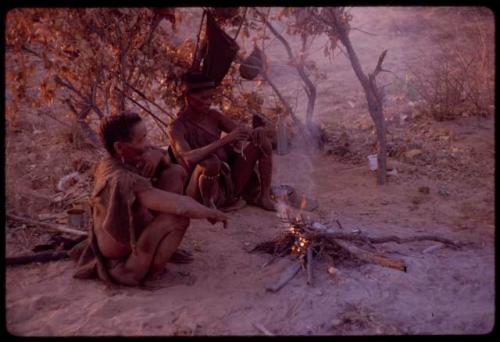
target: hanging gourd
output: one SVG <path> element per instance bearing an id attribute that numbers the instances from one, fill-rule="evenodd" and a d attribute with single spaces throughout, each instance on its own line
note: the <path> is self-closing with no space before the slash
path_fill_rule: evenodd
<path id="1" fill-rule="evenodd" d="M 249 56 L 243 60 L 244 61 L 240 64 L 239 71 L 242 78 L 249 80 L 254 80 L 264 67 L 264 55 L 262 51 L 256 46 L 255 46 L 253 50 Z"/>

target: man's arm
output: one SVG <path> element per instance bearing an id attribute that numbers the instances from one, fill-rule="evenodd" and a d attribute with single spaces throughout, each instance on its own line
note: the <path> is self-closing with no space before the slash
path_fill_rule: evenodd
<path id="1" fill-rule="evenodd" d="M 228 217 L 223 213 L 218 210 L 207 207 L 199 203 L 190 197 L 169 192 L 154 188 L 142 191 L 135 193 L 141 205 L 148 209 L 174 215 L 197 219 L 209 219 L 215 221 L 222 221 L 226 227 Z"/>

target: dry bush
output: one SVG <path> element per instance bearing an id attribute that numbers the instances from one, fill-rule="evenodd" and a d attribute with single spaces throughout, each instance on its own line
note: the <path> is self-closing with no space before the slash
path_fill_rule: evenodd
<path id="1" fill-rule="evenodd" d="M 438 121 L 467 116 L 487 116 L 492 114 L 494 110 L 494 38 L 490 22 L 478 14 L 474 20 L 471 16 L 470 21 L 462 26 L 454 42 L 450 42 L 441 35 L 437 36 L 441 56 L 421 70 L 408 66 L 409 74 L 406 86 L 409 93 L 417 93 L 420 100 L 420 109 L 422 113 L 433 117 Z"/>

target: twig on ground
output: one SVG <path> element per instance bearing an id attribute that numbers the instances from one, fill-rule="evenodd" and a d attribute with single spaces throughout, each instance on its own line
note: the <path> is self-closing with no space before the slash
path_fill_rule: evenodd
<path id="1" fill-rule="evenodd" d="M 269 331 L 269 330 L 259 323 L 254 323 L 253 325 L 254 327 L 265 335 L 268 336 L 274 336 L 274 334 Z"/>
<path id="2" fill-rule="evenodd" d="M 301 268 L 301 266 L 299 262 L 295 262 L 291 265 L 281 274 L 279 279 L 277 283 L 275 284 L 270 285 L 266 286 L 266 290 L 273 292 L 277 292 L 291 280 L 292 280 L 299 271 Z"/>
<path id="3" fill-rule="evenodd" d="M 337 219 L 336 218 L 336 222 L 339 227 L 340 230 L 343 230 L 343 228 L 339 220 Z"/>

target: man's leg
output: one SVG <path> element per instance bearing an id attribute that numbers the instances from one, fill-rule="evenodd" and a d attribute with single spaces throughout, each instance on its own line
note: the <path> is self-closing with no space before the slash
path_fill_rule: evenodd
<path id="1" fill-rule="evenodd" d="M 186 189 L 186 194 L 209 207 L 216 208 L 215 204 L 219 193 L 219 179 L 221 163 L 217 157 L 212 155 L 199 163 L 195 168 L 191 176 L 190 181 Z"/>
<path id="2" fill-rule="evenodd" d="M 133 251 L 126 261 L 115 266 L 109 271 L 112 277 L 120 283 L 133 286 L 140 284 L 150 272 L 156 272 L 162 269 L 170 257 L 175 251 L 180 243 L 189 224 L 188 218 L 167 214 L 160 214 L 149 224 L 145 228 L 142 232 L 137 242 L 135 253 Z"/>
<path id="3" fill-rule="evenodd" d="M 152 263 L 151 273 L 153 274 L 163 270 L 167 262 L 175 251 L 177 247 L 181 242 L 185 232 L 185 231 L 174 231 L 173 237 L 168 234 L 162 239 L 158 247 Z M 184 168 L 177 164 L 171 164 L 162 172 L 158 180 L 157 187 L 163 190 L 179 194 L 183 194 L 184 184 L 187 174 Z M 189 218 L 187 224 L 189 226 Z"/>
<path id="4" fill-rule="evenodd" d="M 146 226 L 139 236 L 136 248 L 136 254 L 131 254 L 125 263 L 119 264 L 114 268 L 110 270 L 110 274 L 118 281 L 126 285 L 136 285 L 145 278 L 148 273 L 153 272 L 157 272 L 163 269 L 168 260 L 175 251 L 180 243 L 189 224 L 188 218 L 166 214 L 157 214 L 155 218 Z M 186 173 L 183 167 L 179 165 L 171 164 L 159 175 L 156 187 L 163 190 L 172 192 L 182 194 Z"/>

